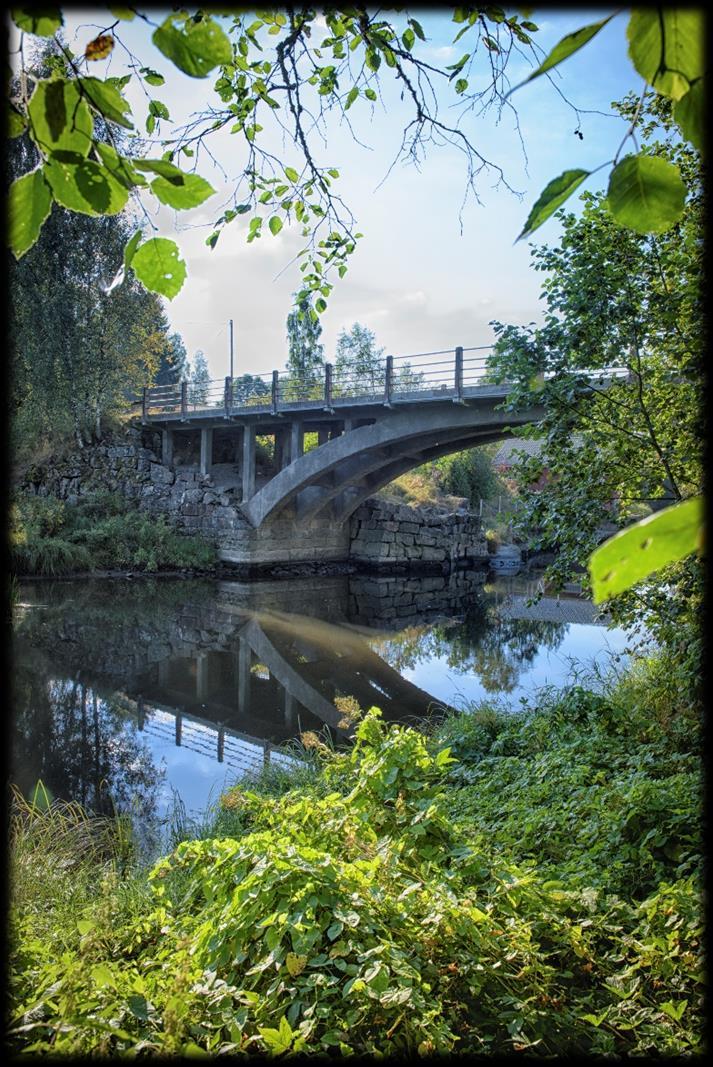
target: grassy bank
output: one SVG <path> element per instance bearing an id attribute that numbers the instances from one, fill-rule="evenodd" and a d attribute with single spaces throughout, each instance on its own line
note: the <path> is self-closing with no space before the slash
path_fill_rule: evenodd
<path id="1" fill-rule="evenodd" d="M 12 507 L 10 536 L 12 570 L 19 576 L 60 576 L 106 570 L 127 569 L 145 572 L 211 568 L 216 562 L 215 550 L 203 540 L 177 533 L 162 516 L 150 516 L 133 508 L 127 500 L 118 494 L 98 493 L 82 497 L 75 506 L 56 498 L 17 494 Z"/>
<path id="2" fill-rule="evenodd" d="M 534 705 L 511 717 L 484 707 L 450 718 L 431 734 L 383 723 L 375 711 L 362 717 L 353 749 L 336 753 L 317 736 L 303 735 L 304 766 L 296 781 L 282 772 L 230 790 L 201 829 L 183 827 L 184 840 L 146 876 L 101 848 L 88 857 L 71 845 L 74 818 L 81 838 L 90 832 L 77 813 L 18 808 L 13 824 L 11 1038 L 15 1050 L 67 1053 L 329 1053 L 397 1054 L 526 1052 L 536 1055 L 674 1055 L 702 1051 L 700 753 L 697 715 L 686 703 L 665 707 L 651 695 L 662 664 L 644 662 L 597 693 L 580 687 L 559 694 L 543 693 Z M 67 821 L 67 836 L 47 864 L 48 819 Z"/>

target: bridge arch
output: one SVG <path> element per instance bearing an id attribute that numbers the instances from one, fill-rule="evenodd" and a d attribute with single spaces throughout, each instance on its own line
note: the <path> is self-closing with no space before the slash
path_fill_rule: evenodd
<path id="1" fill-rule="evenodd" d="M 432 458 L 505 437 L 517 427 L 541 419 L 544 409 L 536 408 L 515 414 L 500 410 L 504 394 L 495 388 L 476 402 L 438 404 L 414 411 L 393 409 L 372 424 L 351 430 L 296 459 L 277 474 L 240 507 L 250 523 L 257 528 L 289 508 L 298 522 L 308 521 L 332 505 L 332 518 L 344 522 L 362 500 L 399 475 Z"/>

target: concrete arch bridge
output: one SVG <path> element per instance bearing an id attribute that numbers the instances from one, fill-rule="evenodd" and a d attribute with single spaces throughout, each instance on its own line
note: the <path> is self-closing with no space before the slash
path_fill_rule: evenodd
<path id="1" fill-rule="evenodd" d="M 185 383 L 143 390 L 141 418 L 143 425 L 161 433 L 163 465 L 178 469 L 179 450 L 184 462 L 192 441 L 194 466 L 218 488 L 234 490 L 238 525 L 243 525 L 248 553 L 221 548 L 222 558 L 238 562 L 250 559 L 346 558 L 343 542 L 350 516 L 365 499 L 403 473 L 439 456 L 504 438 L 522 426 L 543 418 L 544 409 L 538 406 L 516 414 L 502 410 L 510 386 L 488 382 L 488 358 L 492 345 L 396 357 L 391 355 L 368 373 L 339 372 L 328 362 L 322 380 L 298 380 L 283 372 L 225 379 L 198 387 Z M 302 542 L 303 554 L 286 553 L 285 544 Z M 269 442 L 270 464 L 258 464 Z"/>

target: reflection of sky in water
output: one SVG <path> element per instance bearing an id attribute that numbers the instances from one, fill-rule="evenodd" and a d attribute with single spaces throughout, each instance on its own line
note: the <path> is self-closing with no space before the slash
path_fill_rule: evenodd
<path id="1" fill-rule="evenodd" d="M 404 677 L 430 692 L 436 699 L 459 707 L 471 702 L 498 698 L 512 709 L 517 709 L 521 697 L 532 696 L 537 688 L 550 685 L 561 687 L 575 682 L 575 675 L 581 676 L 593 662 L 605 673 L 609 670 L 612 655 L 622 654 L 627 644 L 627 634 L 619 628 L 606 629 L 602 626 L 582 624 L 569 624 L 557 650 L 539 649 L 531 663 L 522 663 L 519 668 L 519 680 L 511 692 L 488 692 L 475 672 L 460 673 L 451 668 L 444 657 L 433 656 L 402 672 Z"/>

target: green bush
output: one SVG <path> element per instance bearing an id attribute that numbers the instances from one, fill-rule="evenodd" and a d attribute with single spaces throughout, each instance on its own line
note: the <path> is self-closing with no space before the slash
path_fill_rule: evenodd
<path id="1" fill-rule="evenodd" d="M 501 835 L 467 832 L 451 818 L 448 785 L 456 767 L 442 743 L 408 727 L 385 726 L 374 708 L 356 728 L 356 744 L 347 753 L 316 746 L 322 766 L 317 787 L 277 793 L 235 787 L 224 800 L 239 821 L 238 836 L 185 841 L 151 871 L 152 900 L 139 911 L 104 887 L 65 932 L 60 951 L 46 951 L 57 936 L 46 926 L 31 940 L 32 896 L 13 901 L 12 1006 L 9 1037 L 13 1051 L 66 1055 L 283 1053 L 392 1055 L 533 1053 L 538 1056 L 683 1054 L 702 1051 L 701 902 L 694 876 L 659 886 L 640 902 L 618 899 L 587 885 L 544 877 L 534 863 L 516 863 Z M 492 720 L 490 751 L 507 732 Z M 68 916 L 48 903 L 49 925 Z M 18 930 L 31 946 L 18 949 Z"/>
<path id="2" fill-rule="evenodd" d="M 215 550 L 201 539 L 179 534 L 168 523 L 164 516 L 153 517 L 132 509 L 119 494 L 97 493 L 80 499 L 77 505 L 71 506 L 53 498 L 18 497 L 13 512 L 11 539 L 13 570 L 18 574 L 55 576 L 94 570 L 129 568 L 149 572 L 172 568 L 209 568 L 215 564 Z"/>

